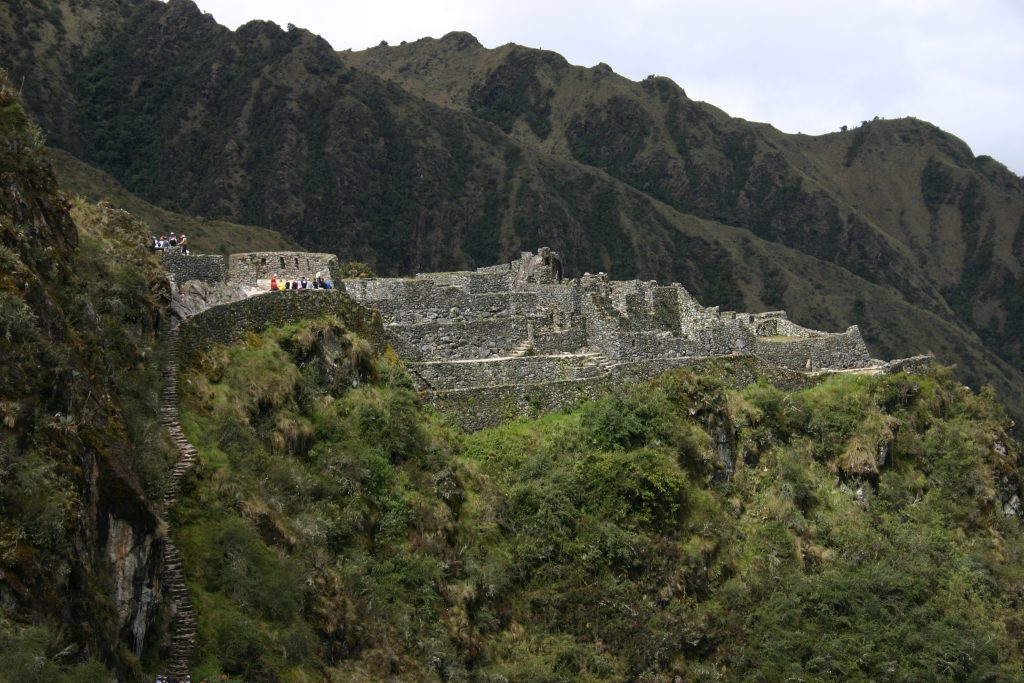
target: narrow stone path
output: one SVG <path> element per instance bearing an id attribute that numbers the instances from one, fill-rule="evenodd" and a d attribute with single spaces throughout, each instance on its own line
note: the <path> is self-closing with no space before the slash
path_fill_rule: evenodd
<path id="1" fill-rule="evenodd" d="M 167 673 L 171 681 L 181 681 L 189 674 L 188 665 L 195 647 L 197 618 L 185 583 L 180 554 L 169 531 L 164 541 L 163 552 L 164 567 L 163 576 L 163 586 L 170 598 L 173 627 L 170 658 Z M 166 481 L 163 498 L 164 518 L 177 501 L 182 476 L 192 467 L 196 459 L 196 451 L 184 436 L 179 421 L 177 384 L 178 376 L 177 358 L 178 334 L 177 323 L 173 323 L 169 335 L 170 359 L 164 369 L 164 386 L 161 396 L 161 420 L 178 449 L 178 457 Z"/>

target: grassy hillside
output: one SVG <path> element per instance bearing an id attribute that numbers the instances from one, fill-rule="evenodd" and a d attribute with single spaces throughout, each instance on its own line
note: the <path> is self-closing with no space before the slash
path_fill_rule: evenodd
<path id="1" fill-rule="evenodd" d="M 1006 435 L 1007 419 L 989 396 L 974 396 L 942 369 L 927 377 L 835 377 L 814 388 L 787 394 L 764 383 L 731 390 L 727 365 L 714 377 L 675 371 L 646 386 L 623 390 L 577 410 L 464 436 L 422 408 L 393 357 L 376 357 L 336 319 L 287 327 L 208 354 L 183 384 L 185 426 L 204 464 L 188 483 L 177 519 L 184 561 L 200 617 L 200 675 L 238 680 L 424 681 L 819 680 L 1012 680 L 1024 674 L 1019 597 L 1024 546 L 1019 517 L 1004 517 L 1002 505 L 1021 490 L 1018 446 Z"/>
<path id="2" fill-rule="evenodd" d="M 50 149 L 49 153 L 61 187 L 65 190 L 93 201 L 107 201 L 128 211 L 147 224 L 151 233 L 156 235 L 174 233 L 187 235 L 193 253 L 234 253 L 260 251 L 303 251 L 302 247 L 279 232 L 261 227 L 234 224 L 226 221 L 201 219 L 163 209 L 143 200 L 124 189 L 113 177 L 59 149 Z"/>
<path id="3" fill-rule="evenodd" d="M 932 126 L 913 120 L 867 122 L 856 129 L 818 137 L 785 135 L 768 126 L 735 119 L 708 104 L 692 101 L 668 78 L 630 82 L 603 65 L 588 69 L 570 66 L 559 55 L 510 45 L 487 51 L 465 33 L 357 53 L 335 53 L 325 41 L 303 30 L 256 21 L 230 32 L 189 2 L 18 0 L 0 15 L 0 58 L 29 76 L 24 93 L 55 145 L 108 172 L 130 192 L 162 206 L 218 220 L 273 227 L 304 247 L 364 262 L 385 275 L 493 264 L 546 243 L 565 254 L 569 276 L 587 271 L 682 282 L 707 305 L 753 310 L 786 307 L 801 324 L 832 330 L 863 322 L 869 344 L 878 356 L 905 356 L 933 349 L 974 387 L 991 382 L 1016 416 L 1024 415 L 1021 333 L 1024 329 L 1024 196 L 1019 178 Z M 107 41 L 89 38 L 101 26 Z M 26 24 L 38 29 L 26 43 Z"/>

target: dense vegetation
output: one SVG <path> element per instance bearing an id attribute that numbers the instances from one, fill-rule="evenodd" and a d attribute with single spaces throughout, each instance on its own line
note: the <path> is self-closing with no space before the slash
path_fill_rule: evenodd
<path id="1" fill-rule="evenodd" d="M 129 212 L 148 227 L 150 237 L 173 233 L 187 235 L 191 250 L 196 253 L 218 253 L 225 254 L 258 251 L 303 251 L 302 247 L 279 232 L 255 226 L 241 225 L 225 221 L 204 219 L 170 211 L 151 204 L 128 192 L 108 174 L 83 162 L 60 149 L 50 149 L 49 153 L 61 187 L 74 189 L 75 194 L 91 201 L 107 201 Z"/>
<path id="2" fill-rule="evenodd" d="M 466 436 L 454 431 L 421 405 L 393 356 L 376 357 L 336 319 L 283 328 L 207 354 L 183 382 L 185 427 L 200 450 L 203 466 L 189 482 L 175 521 L 200 622 L 199 674 L 245 680 L 619 681 L 624 680 L 1010 680 L 1024 674 L 1020 596 L 1024 573 L 1020 517 L 1004 515 L 1003 504 L 1020 491 L 1018 446 L 1006 435 L 1007 419 L 990 394 L 974 395 L 940 368 L 927 376 L 837 377 L 803 391 L 784 392 L 764 382 L 732 390 L 729 366 L 703 377 L 679 370 L 645 386 L 621 390 L 567 414 L 556 414 Z"/>
<path id="3" fill-rule="evenodd" d="M 7 682 L 109 680 L 108 666 L 124 681 L 141 674 L 138 654 L 155 655 L 159 637 L 147 637 L 146 627 L 158 616 L 150 612 L 141 633 L 132 626 L 140 598 L 155 569 L 154 556 L 145 550 L 157 537 L 158 521 L 150 501 L 157 500 L 171 455 L 156 419 L 161 345 L 158 341 L 167 289 L 164 273 L 145 248 L 145 227 L 121 210 L 67 198 L 59 192 L 38 131 L 0 72 L 0 342 L 4 351 L 0 355 L 0 680 Z M 124 568 L 137 557 L 142 564 L 136 571 Z"/>

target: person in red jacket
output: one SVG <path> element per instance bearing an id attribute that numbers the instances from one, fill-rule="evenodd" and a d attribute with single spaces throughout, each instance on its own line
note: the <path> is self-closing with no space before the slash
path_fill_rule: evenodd
<path id="1" fill-rule="evenodd" d="M 277 276 L 275 273 L 270 280 L 270 291 L 279 291 L 279 288 L 277 280 Z"/>

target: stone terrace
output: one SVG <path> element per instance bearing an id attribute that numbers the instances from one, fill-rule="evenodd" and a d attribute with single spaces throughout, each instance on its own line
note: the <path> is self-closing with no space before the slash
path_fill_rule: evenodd
<path id="1" fill-rule="evenodd" d="M 603 273 L 562 281 L 560 255 L 543 248 L 537 255 L 527 252 L 508 264 L 461 272 L 421 274 L 414 277 L 345 280 L 346 291 L 356 302 L 381 312 L 389 342 L 403 358 L 419 386 L 443 407 L 458 392 L 472 391 L 478 398 L 480 420 L 460 416 L 461 421 L 475 427 L 487 424 L 487 414 L 501 416 L 485 395 L 508 394 L 513 387 L 520 397 L 530 387 L 574 395 L 589 395 L 607 385 L 651 377 L 670 368 L 697 364 L 716 357 L 753 356 L 766 365 L 792 371 L 881 371 L 886 364 L 871 358 L 856 325 L 838 334 L 805 329 L 788 320 L 784 311 L 753 314 L 726 312 L 701 306 L 680 284 L 661 285 L 653 281 L 612 281 Z"/>
<path id="2" fill-rule="evenodd" d="M 838 334 L 805 329 L 787 319 L 786 312 L 738 313 L 703 307 L 679 284 L 660 285 L 654 281 L 612 281 L 604 273 L 563 280 L 560 255 L 544 247 L 536 254 L 524 251 L 519 259 L 474 271 L 422 274 L 409 278 L 346 279 L 329 297 L 349 300 L 380 313 L 386 340 L 405 362 L 416 383 L 438 407 L 451 411 L 462 425 L 473 430 L 528 412 L 528 407 L 561 408 L 606 390 L 608 386 L 647 379 L 674 367 L 697 365 L 722 357 L 754 358 L 759 366 L 801 376 L 830 372 L 886 372 L 891 365 L 871 358 L 856 325 Z M 267 307 L 272 319 L 290 320 L 310 308 L 303 292 L 251 297 L 266 292 L 271 274 L 287 279 L 338 272 L 334 255 L 274 252 L 212 257 L 165 255 L 165 263 L 173 274 L 182 299 L 196 291 L 193 311 L 212 308 L 206 326 L 266 326 L 259 309 Z M 225 305 L 232 315 L 213 315 Z M 229 292 L 219 299 L 211 288 Z M 231 300 L 251 298 L 244 307 Z"/>

